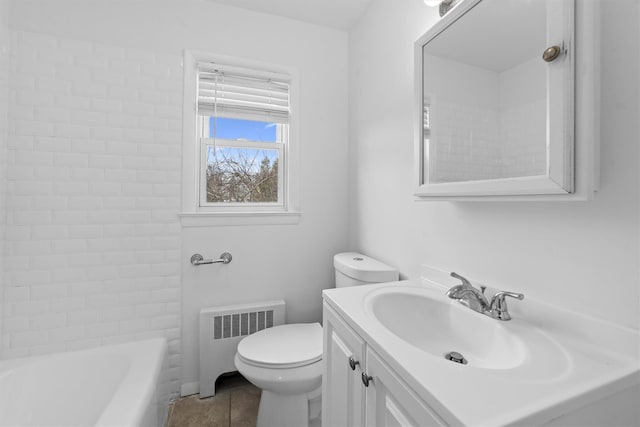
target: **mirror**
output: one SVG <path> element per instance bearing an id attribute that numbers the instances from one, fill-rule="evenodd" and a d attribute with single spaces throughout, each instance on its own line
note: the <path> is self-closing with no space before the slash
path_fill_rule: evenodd
<path id="1" fill-rule="evenodd" d="M 574 67 L 573 62 L 574 0 L 463 0 L 424 35 L 415 44 L 417 115 L 416 149 L 418 188 L 415 195 L 422 197 L 465 196 L 491 196 L 569 194 L 573 192 Z"/>

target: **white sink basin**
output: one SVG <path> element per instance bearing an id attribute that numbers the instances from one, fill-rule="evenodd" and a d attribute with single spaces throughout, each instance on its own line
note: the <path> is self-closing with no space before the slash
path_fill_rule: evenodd
<path id="1" fill-rule="evenodd" d="M 511 370 L 522 367 L 521 379 L 540 379 L 540 375 L 557 377 L 566 371 L 569 365 L 566 355 L 555 341 L 540 331 L 516 319 L 509 321 L 500 321 L 472 310 L 432 290 L 413 287 L 394 286 L 375 290 L 364 299 L 365 312 L 389 332 L 412 346 L 432 356 L 448 361 L 445 356 L 452 351 L 459 353 L 465 358 L 467 367 L 489 370 Z"/>

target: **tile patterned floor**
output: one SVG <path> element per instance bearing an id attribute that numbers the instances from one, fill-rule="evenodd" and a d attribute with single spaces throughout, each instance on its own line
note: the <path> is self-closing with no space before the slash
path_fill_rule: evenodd
<path id="1" fill-rule="evenodd" d="M 259 388 L 255 387 L 238 374 L 220 377 L 216 386 L 216 395 L 210 398 L 200 399 L 198 394 L 181 398 L 172 404 L 169 410 L 169 416 L 168 427 L 255 427 L 261 392 Z"/>

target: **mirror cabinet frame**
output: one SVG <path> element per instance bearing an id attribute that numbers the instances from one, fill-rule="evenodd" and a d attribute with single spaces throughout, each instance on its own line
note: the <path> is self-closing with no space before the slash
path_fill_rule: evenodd
<path id="1" fill-rule="evenodd" d="M 415 141 L 414 158 L 416 187 L 414 191 L 417 200 L 589 200 L 597 188 L 598 174 L 599 114 L 599 33 L 598 16 L 599 0 L 563 0 L 553 5 L 559 8 L 558 13 L 551 14 L 554 20 L 549 38 L 562 43 L 566 56 L 561 67 L 549 70 L 549 74 L 557 84 L 552 101 L 547 96 L 547 174 L 537 176 L 438 183 L 429 183 L 424 141 L 423 48 L 431 40 L 452 26 L 455 22 L 481 2 L 491 0 L 462 0 L 438 21 L 421 37 L 414 43 L 415 101 L 414 111 Z"/>

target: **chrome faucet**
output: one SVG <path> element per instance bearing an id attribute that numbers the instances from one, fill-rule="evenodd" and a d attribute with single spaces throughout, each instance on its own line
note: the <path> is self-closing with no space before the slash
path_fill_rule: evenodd
<path id="1" fill-rule="evenodd" d="M 458 300 L 463 305 L 475 311 L 486 315 L 496 319 L 505 321 L 511 319 L 506 302 L 505 297 L 511 297 L 520 300 L 525 299 L 523 294 L 504 291 L 498 292 L 492 297 L 490 303 L 484 295 L 486 287 L 482 285 L 478 291 L 466 278 L 453 272 L 449 275 L 462 281 L 462 283 L 449 289 L 446 294 L 449 298 Z"/>
<path id="2" fill-rule="evenodd" d="M 508 309 L 505 297 L 511 297 L 520 300 L 524 300 L 524 294 L 505 291 L 498 291 L 492 298 L 487 312 L 484 313 L 494 318 L 500 320 L 511 320 L 511 316 Z"/>
<path id="3" fill-rule="evenodd" d="M 468 280 L 454 272 L 449 275 L 462 281 L 462 283 L 451 288 L 447 291 L 447 297 L 458 300 L 462 304 L 477 312 L 484 313 L 489 305 L 489 303 L 484 295 L 484 288 L 479 289 L 474 288 Z"/>

